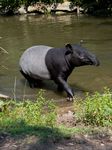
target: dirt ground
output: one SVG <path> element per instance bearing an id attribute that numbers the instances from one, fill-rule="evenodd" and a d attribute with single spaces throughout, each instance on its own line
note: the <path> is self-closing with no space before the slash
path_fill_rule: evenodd
<path id="1" fill-rule="evenodd" d="M 48 138 L 44 140 L 40 140 L 37 136 L 33 135 L 29 135 L 13 137 L 7 134 L 8 133 L 3 133 L 1 134 L 0 135 L 0 150 L 112 150 L 112 136 L 108 134 L 104 133 L 90 134 L 92 135 L 84 134 L 78 134 L 71 137 L 64 138 L 58 139 L 53 138 L 49 137 Z M 64 123 L 62 124 L 66 124 L 66 126 L 74 126 L 73 115 L 74 114 L 70 111 L 66 112 L 68 113 L 61 114 L 58 116 L 57 123 L 59 124 Z"/>
<path id="2" fill-rule="evenodd" d="M 36 136 L 32 136 L 20 137 L 14 138 L 6 135 L 1 135 L 0 138 L 0 150 L 112 150 L 112 137 L 108 136 L 101 134 L 103 135 L 76 135 L 70 138 L 62 139 L 57 141 L 53 139 L 46 139 L 46 141 L 40 142 L 38 138 Z"/>

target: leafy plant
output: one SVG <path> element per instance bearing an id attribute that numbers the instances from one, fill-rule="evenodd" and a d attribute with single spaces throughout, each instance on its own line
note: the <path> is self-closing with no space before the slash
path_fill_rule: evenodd
<path id="1" fill-rule="evenodd" d="M 106 89 L 105 87 L 103 95 L 97 92 L 91 96 L 92 95 L 87 94 L 85 100 L 84 100 L 81 102 L 80 103 L 76 102 L 74 104 L 75 109 L 75 113 L 77 120 L 82 121 L 86 125 L 103 126 L 112 126 L 112 93 L 107 87 Z"/>
<path id="2" fill-rule="evenodd" d="M 40 126 L 51 127 L 51 128 L 55 126 L 56 118 L 56 108 L 52 100 L 47 100 L 47 99 L 43 97 L 43 91 L 40 91 L 35 102 L 33 102 L 29 100 L 22 102 L 17 102 L 13 100 L 11 100 L 8 102 L 4 102 L 0 101 L 0 128 L 1 130 L 10 129 L 15 129 L 26 126 Z"/>

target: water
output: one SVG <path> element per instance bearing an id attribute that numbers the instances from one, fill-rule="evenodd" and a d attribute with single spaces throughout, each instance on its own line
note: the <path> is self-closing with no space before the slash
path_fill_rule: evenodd
<path id="1" fill-rule="evenodd" d="M 84 16 L 80 16 L 78 19 L 75 15 L 47 16 L 39 16 L 23 15 L 25 16 L 1 17 L 0 18 L 0 46 L 4 48 L 4 49 L 8 51 L 8 55 L 4 54 L 0 55 L 0 93 L 6 94 L 20 99 L 27 98 L 35 98 L 39 89 L 30 89 L 28 85 L 22 76 L 19 71 L 19 67 L 18 65 L 19 59 L 24 50 L 31 46 L 40 44 L 45 45 L 56 47 L 63 47 L 67 43 L 79 43 L 82 38 L 84 41 L 83 46 L 87 47 L 91 52 L 95 53 L 100 60 L 102 66 L 98 67 L 87 66 L 76 68 L 70 76 L 68 81 L 71 86 L 75 89 L 76 95 L 80 95 L 86 92 L 92 92 L 96 91 L 102 92 L 104 86 L 108 86 L 106 87 L 112 88 L 112 18 L 96 18 Z M 51 81 L 47 81 L 43 87 L 47 92 L 45 93 L 46 97 L 54 99 L 59 103 L 60 103 L 65 99 L 66 95 L 65 93 L 61 94 L 57 92 L 55 84 Z"/>

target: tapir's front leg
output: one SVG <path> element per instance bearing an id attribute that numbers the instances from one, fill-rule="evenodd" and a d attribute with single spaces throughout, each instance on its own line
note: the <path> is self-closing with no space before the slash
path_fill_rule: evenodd
<path id="1" fill-rule="evenodd" d="M 66 91 L 67 95 L 67 100 L 72 101 L 73 99 L 73 97 L 74 95 L 72 90 L 64 79 L 60 76 L 59 76 L 56 81 L 57 84 L 62 86 L 65 91 Z"/>

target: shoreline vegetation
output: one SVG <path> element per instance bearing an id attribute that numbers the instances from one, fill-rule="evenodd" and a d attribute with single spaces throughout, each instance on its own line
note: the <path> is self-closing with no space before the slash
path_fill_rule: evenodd
<path id="1" fill-rule="evenodd" d="M 93 1 L 85 0 L 68 0 L 70 1 L 64 0 L 55 0 L 57 1 L 51 0 L 40 0 L 42 1 L 36 0 L 11 0 L 13 1 L 7 0 L 0 0 L 0 15 L 9 15 L 7 16 L 14 15 L 19 15 L 31 13 L 42 14 L 61 14 L 72 13 L 76 13 L 77 15 L 82 14 L 80 13 L 87 14 L 97 16 L 112 16 L 112 4 L 111 0 L 91 0 Z"/>
<path id="2" fill-rule="evenodd" d="M 66 137 L 68 136 L 72 136 L 76 133 L 81 134 L 91 133 L 95 131 L 101 132 L 104 130 L 112 136 L 112 92 L 107 88 L 105 88 L 103 94 L 96 92 L 92 95 L 86 94 L 85 98 L 83 99 L 75 98 L 75 99 L 72 105 L 72 110 L 70 107 L 69 111 L 65 112 L 61 114 L 62 108 L 58 108 L 54 102 L 45 98 L 43 90 L 41 90 L 38 94 L 37 99 L 32 102 L 33 101 L 27 100 L 26 100 L 19 102 L 15 100 L 0 100 L 0 135 L 5 133 L 6 134 L 15 135 L 13 136 L 24 135 L 35 135 L 44 134 L 42 130 L 45 128 L 51 131 L 46 133 L 43 136 L 47 137 L 52 136 L 50 137 L 55 136 L 54 138 L 60 138 L 60 136 Z"/>

